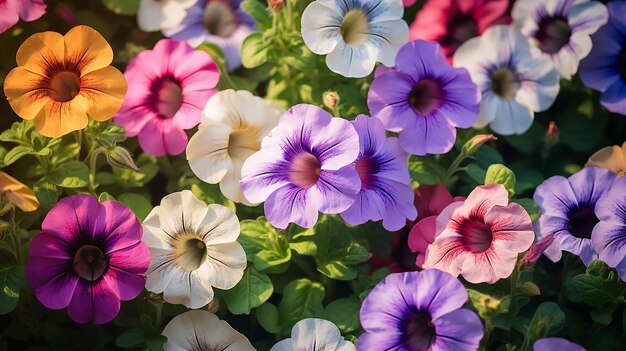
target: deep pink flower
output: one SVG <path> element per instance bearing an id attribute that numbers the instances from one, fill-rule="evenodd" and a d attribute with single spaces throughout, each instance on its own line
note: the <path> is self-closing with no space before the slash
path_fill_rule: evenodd
<path id="1" fill-rule="evenodd" d="M 47 7 L 43 0 L 4 0 L 0 2 L 0 33 L 2 33 L 13 27 L 18 22 L 20 18 L 24 21 L 30 22 L 38 19 L 44 15 Z"/>
<path id="2" fill-rule="evenodd" d="M 140 146 L 147 153 L 157 156 L 166 154 L 177 155 L 185 150 L 188 140 L 185 130 L 195 127 L 201 120 L 201 114 L 209 98 L 217 92 L 214 88 L 219 80 L 219 70 L 207 53 L 195 50 L 183 41 L 164 39 L 158 42 L 152 50 L 143 51 L 130 61 L 124 74 L 128 83 L 128 91 L 121 109 L 114 118 L 114 122 L 124 127 L 128 136 L 138 136 Z"/>
<path id="3" fill-rule="evenodd" d="M 120 311 L 120 300 L 130 300 L 139 295 L 144 288 L 146 279 L 144 274 L 149 267 L 150 253 L 146 245 L 141 241 L 142 227 L 134 214 L 123 204 L 113 201 L 98 202 L 96 198 L 89 195 L 80 194 L 61 199 L 47 214 L 42 224 L 42 232 L 34 236 L 29 247 L 30 257 L 26 266 L 26 279 L 41 303 L 49 309 L 61 309 L 67 307 L 70 318 L 79 323 L 93 323 L 102 324 L 111 321 Z"/>
<path id="4" fill-rule="evenodd" d="M 451 203 L 436 219 L 437 232 L 434 243 L 428 246 L 423 268 L 436 268 L 450 273 L 456 276 L 460 274 L 470 283 L 493 283 L 510 275 L 515 267 L 518 254 L 529 249 L 535 237 L 533 232 L 531 219 L 523 207 L 515 203 L 509 203 L 507 190 L 500 184 L 490 184 L 475 188 L 465 201 Z"/>

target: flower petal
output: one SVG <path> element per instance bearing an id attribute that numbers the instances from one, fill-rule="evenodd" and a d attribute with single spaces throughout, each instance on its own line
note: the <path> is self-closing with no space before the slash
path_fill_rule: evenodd
<path id="1" fill-rule="evenodd" d="M 126 79 L 122 73 L 114 67 L 109 66 L 96 70 L 81 77 L 81 91 L 78 96 L 82 97 L 87 100 L 88 107 L 87 114 L 96 121 L 105 121 L 111 119 L 118 111 L 122 105 L 127 89 Z"/>
<path id="2" fill-rule="evenodd" d="M 100 33 L 88 26 L 80 25 L 74 27 L 67 32 L 64 37 L 65 48 L 64 63 L 67 70 L 72 68 L 81 73 L 81 77 L 96 70 L 104 68 L 110 65 L 113 59 L 113 52 L 109 44 Z"/>
<path id="3" fill-rule="evenodd" d="M 96 283 L 91 284 L 83 283 L 78 284 L 73 297 L 68 307 L 68 313 L 71 319 L 78 323 L 84 324 L 88 323 L 103 324 L 108 323 L 116 317 L 120 309 L 120 300 L 108 284 L 106 280 L 102 279 Z"/>

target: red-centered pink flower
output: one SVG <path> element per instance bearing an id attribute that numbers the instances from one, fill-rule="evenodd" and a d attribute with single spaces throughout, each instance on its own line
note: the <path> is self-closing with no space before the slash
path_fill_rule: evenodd
<path id="1" fill-rule="evenodd" d="M 490 184 L 475 188 L 465 201 L 452 203 L 436 218 L 437 232 L 434 243 L 428 246 L 423 268 L 437 268 L 457 276 L 461 275 L 470 283 L 494 283 L 498 280 L 509 277 L 515 267 L 518 254 L 529 249 L 535 237 L 530 217 L 523 207 L 515 203 L 509 203 L 507 190 L 500 184 Z"/>
<path id="2" fill-rule="evenodd" d="M 2 0 L 0 3 L 0 33 L 2 33 L 14 26 L 18 22 L 20 18 L 24 21 L 28 22 L 35 21 L 45 14 L 46 10 L 46 5 L 43 0 Z"/>

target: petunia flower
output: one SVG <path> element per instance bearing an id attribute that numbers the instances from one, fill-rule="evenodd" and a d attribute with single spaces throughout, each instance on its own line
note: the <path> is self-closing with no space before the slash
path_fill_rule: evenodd
<path id="1" fill-rule="evenodd" d="M 569 341 L 563 338 L 553 337 L 548 338 L 543 338 L 536 341 L 533 345 L 533 351 L 553 351 L 557 350 L 562 351 L 586 351 L 586 349 L 579 345 Z"/>
<path id="2" fill-rule="evenodd" d="M 626 281 L 626 177 L 621 177 L 615 181 L 611 188 L 603 195 L 598 200 L 595 207 L 595 213 L 599 221 L 593 229 L 591 236 L 591 244 L 601 260 L 605 262 L 611 267 L 616 268 L 623 281 Z"/>
<path id="3" fill-rule="evenodd" d="M 367 102 L 373 116 L 380 118 L 388 130 L 400 133 L 399 138 L 401 147 L 409 153 L 417 155 L 434 154 L 442 154 L 448 152 L 454 144 L 456 137 L 456 128 L 469 128 L 475 123 L 479 112 L 480 92 L 465 69 L 451 67 L 446 61 L 436 43 L 417 40 L 407 44 L 400 49 L 396 58 L 396 68 L 387 70 L 375 77 L 368 95 Z"/>
<path id="4" fill-rule="evenodd" d="M 330 70 L 346 77 L 365 77 L 372 72 L 377 61 L 389 67 L 394 66 L 396 53 L 408 40 L 408 26 L 402 18 L 404 10 L 402 2 L 398 0 L 377 1 L 361 0 L 347 1 L 325 0 L 318 0 L 310 3 L 304 11 L 301 22 L 303 39 L 307 47 L 313 52 L 319 55 L 326 55 L 326 64 Z"/>
<path id="5" fill-rule="evenodd" d="M 595 167 L 607 169 L 614 173 L 619 177 L 626 175 L 626 142 L 624 142 L 620 148 L 618 145 L 608 146 L 603 148 L 594 153 L 588 160 L 584 167 Z"/>
<path id="6" fill-rule="evenodd" d="M 340 215 L 348 223 L 354 225 L 362 224 L 369 220 L 375 221 L 382 220 L 383 227 L 389 231 L 395 231 L 403 228 L 406 224 L 407 219 L 414 220 L 417 216 L 417 212 L 413 204 L 413 195 L 407 163 L 407 154 L 401 149 L 397 137 L 386 138 L 385 129 L 381 121 L 376 118 L 360 115 L 352 123 L 359 136 L 359 155 L 356 160 L 355 167 L 361 181 L 361 188 L 354 203 Z"/>
<path id="7" fill-rule="evenodd" d="M 239 235 L 239 222 L 233 211 L 224 206 L 215 204 L 207 205 L 195 197 L 191 191 L 184 190 L 164 196 L 159 205 L 152 210 L 144 221 L 143 226 L 145 235 L 143 239 L 150 249 L 151 259 L 147 275 L 146 290 L 156 293 L 163 293 L 165 301 L 174 304 L 183 304 L 190 308 L 200 308 L 212 301 L 214 294 L 213 287 L 221 289 L 231 289 L 241 280 L 246 264 L 246 258 L 244 250 L 236 240 Z"/>
<path id="8" fill-rule="evenodd" d="M 477 350 L 483 334 L 483 327 L 479 317 L 473 312 L 462 307 L 468 299 L 468 295 L 462 283 L 451 275 L 436 269 L 430 269 L 418 272 L 395 273 L 388 276 L 374 287 L 363 302 L 360 312 L 360 320 L 365 332 L 358 338 L 357 349 L 362 350 L 391 351 L 402 350 L 421 350 L 425 351 L 446 350 L 461 350 L 468 351 Z"/>
<path id="9" fill-rule="evenodd" d="M 202 111 L 209 98 L 218 91 L 214 89 L 219 79 L 219 71 L 209 55 L 204 52 L 195 50 L 182 41 L 163 39 L 156 43 L 153 49 L 142 52 L 130 61 L 124 74 L 129 83 L 129 91 L 119 112 L 114 118 L 114 122 L 124 127 L 128 136 L 138 136 L 139 144 L 144 151 L 155 156 L 170 155 L 178 155 L 185 150 L 188 138 L 184 130 L 194 128 L 202 120 Z"/>
<path id="10" fill-rule="evenodd" d="M 434 243 L 428 246 L 423 268 L 437 268 L 456 276 L 460 274 L 470 283 L 494 283 L 511 275 L 515 267 L 518 255 L 531 247 L 535 237 L 532 228 L 532 221 L 524 208 L 516 203 L 509 203 L 507 190 L 500 184 L 491 184 L 476 187 L 464 201 L 455 202 L 445 208 L 436 220 L 437 231 Z"/>
<path id="11" fill-rule="evenodd" d="M 334 214 L 343 212 L 353 204 L 361 187 L 361 182 L 353 163 L 359 154 L 359 136 L 349 121 L 338 117 L 334 118 L 317 106 L 300 104 L 293 107 L 283 114 L 277 126 L 262 141 L 261 150 L 250 156 L 243 165 L 241 186 L 245 196 L 250 203 L 259 203 L 265 201 L 264 208 L 267 219 L 275 227 L 285 229 L 291 222 L 310 229 L 318 220 L 318 212 Z"/>
<path id="12" fill-rule="evenodd" d="M 83 25 L 72 28 L 65 36 L 50 31 L 34 34 L 23 42 L 16 55 L 17 67 L 11 70 L 4 80 L 4 92 L 11 106 L 17 115 L 26 120 L 34 120 L 36 130 L 41 134 L 48 137 L 60 137 L 73 131 L 82 129 L 88 124 L 88 116 L 97 121 L 107 121 L 120 109 L 127 89 L 127 85 L 123 75 L 115 68 L 110 65 L 113 59 L 113 51 L 105 39 L 94 29 Z"/>
<path id="13" fill-rule="evenodd" d="M 513 24 L 521 30 L 522 34 L 530 38 L 532 44 L 538 47 L 542 52 L 550 57 L 556 69 L 564 79 L 569 79 L 577 72 L 580 60 L 588 55 L 592 47 L 590 36 L 607 22 L 608 14 L 605 5 L 597 1 L 581 0 L 574 1 L 570 0 L 531 0 L 517 2 L 513 7 L 512 12 Z"/>
<path id="14" fill-rule="evenodd" d="M 307 318 L 297 322 L 293 327 L 291 333 L 291 338 L 284 339 L 273 346 L 269 351 L 356 351 L 355 345 L 343 338 L 338 328 L 331 322 L 323 319 L 315 318 Z"/>
<path id="15" fill-rule="evenodd" d="M 595 210 L 597 201 L 606 194 L 615 179 L 615 175 L 606 169 L 591 167 L 581 170 L 568 178 L 557 176 L 550 177 L 537 187 L 533 198 L 542 211 L 539 220 L 535 223 L 537 239 L 541 241 L 550 236 L 555 237 L 544 253 L 550 259 L 555 263 L 561 259 L 562 251 L 567 251 L 580 257 L 586 266 L 598 257 L 592 246 L 592 231 L 599 221 Z"/>
<path id="16" fill-rule="evenodd" d="M 546 110 L 552 105 L 559 91 L 559 82 L 558 75 L 549 57 L 542 55 L 531 47 L 527 39 L 515 27 L 498 25 L 490 28 L 480 37 L 470 39 L 458 48 L 454 56 L 454 66 L 467 68 L 473 80 L 482 92 L 480 114 L 474 127 L 482 128 L 489 124 L 494 132 L 504 135 L 522 134 L 530 128 L 534 119 L 534 113 Z"/>
<path id="17" fill-rule="evenodd" d="M 254 19 L 240 7 L 243 0 L 199 0 L 194 5 L 187 9 L 187 14 L 179 26 L 161 30 L 165 36 L 173 39 L 184 40 L 195 48 L 205 42 L 212 43 L 221 48 L 226 58 L 226 66 L 229 71 L 241 67 L 241 57 L 240 52 L 242 44 L 245 38 L 255 31 L 253 27 L 255 23 Z"/>
<path id="18" fill-rule="evenodd" d="M 199 0 L 141 0 L 137 15 L 137 19 L 139 28 L 147 32 L 176 27 L 181 24 L 187 13 L 187 9 L 195 4 Z"/>
<path id="19" fill-rule="evenodd" d="M 241 178 L 241 168 L 248 157 L 261 149 L 261 140 L 277 125 L 280 115 L 285 112 L 282 108 L 247 91 L 226 90 L 217 93 L 210 98 L 203 111 L 203 119 L 196 132 L 189 141 L 186 151 L 186 157 L 193 172 L 203 181 L 209 183 L 220 183 L 220 190 L 225 196 L 233 201 L 251 205 L 243 195 L 240 184 Z"/>
<path id="20" fill-rule="evenodd" d="M 451 62 L 454 53 L 459 46 L 472 37 L 480 36 L 491 26 L 511 23 L 507 12 L 510 0 L 428 0 L 420 10 L 410 27 L 410 40 L 420 39 L 439 43 L 446 58 Z"/>
<path id="21" fill-rule="evenodd" d="M 30 256 L 26 266 L 26 280 L 33 289 L 38 300 L 46 307 L 52 309 L 61 309 L 67 307 L 70 318 L 78 323 L 90 323 L 103 324 L 113 320 L 120 310 L 120 300 L 132 300 L 143 291 L 146 279 L 144 275 L 148 267 L 150 257 L 148 247 L 141 241 L 142 228 L 135 215 L 123 204 L 111 200 L 100 203 L 94 196 L 80 194 L 61 199 L 48 213 L 42 222 L 42 231 L 33 237 L 29 247 Z"/>
<path id="22" fill-rule="evenodd" d="M 29 22 L 37 20 L 45 14 L 47 7 L 43 0 L 4 0 L 0 2 L 0 34 L 6 31 L 15 25 L 21 19 L 24 21 Z"/>
<path id="23" fill-rule="evenodd" d="M 40 204 L 34 192 L 24 184 L 4 172 L 0 171 L 0 194 L 6 196 L 7 200 L 25 212 L 31 212 L 36 210 L 39 208 Z"/>
<path id="24" fill-rule="evenodd" d="M 245 336 L 235 330 L 225 321 L 219 319 L 216 315 L 211 312 L 203 310 L 191 310 L 178 315 L 171 320 L 164 328 L 162 334 L 167 338 L 167 342 L 163 346 L 164 351 L 185 351 L 208 350 L 233 351 L 257 351 Z"/>
<path id="25" fill-rule="evenodd" d="M 589 56 L 580 63 L 580 77 L 585 85 L 602 93 L 600 103 L 610 111 L 626 115 L 626 8 L 626 2 L 618 1 L 612 1 L 607 4 L 609 15 L 608 23 L 598 30 L 592 37 L 593 47 Z"/>

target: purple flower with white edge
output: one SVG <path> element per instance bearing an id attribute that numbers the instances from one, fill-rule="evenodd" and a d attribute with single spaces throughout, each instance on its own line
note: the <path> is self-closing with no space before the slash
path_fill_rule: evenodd
<path id="1" fill-rule="evenodd" d="M 312 227 L 318 219 L 318 212 L 333 214 L 343 212 L 353 204 L 361 186 L 361 182 L 353 163 L 359 154 L 359 136 L 349 121 L 337 117 L 335 118 L 317 106 L 300 104 L 288 110 L 280 119 L 278 124 L 262 141 L 260 150 L 248 158 L 242 168 L 242 191 L 249 202 L 258 203 L 265 201 L 264 208 L 267 219 L 273 226 L 283 229 L 291 222 L 306 228 Z"/>
<path id="2" fill-rule="evenodd" d="M 585 85 L 602 93 L 600 103 L 610 111 L 626 115 L 626 2 L 614 1 L 607 4 L 609 15 L 608 23 L 597 31 L 592 37 L 593 47 L 588 57 L 580 63 L 580 77 Z"/>
<path id="3" fill-rule="evenodd" d="M 221 48 L 226 58 L 226 66 L 229 71 L 238 68 L 241 64 L 240 50 L 244 39 L 254 31 L 253 27 L 256 21 L 240 7 L 242 0 L 200 0 L 187 10 L 187 16 L 183 19 L 181 24 L 173 28 L 162 29 L 164 36 L 174 39 L 183 40 L 195 48 L 205 42 L 214 44 Z"/>
<path id="4" fill-rule="evenodd" d="M 373 116 L 379 118 L 388 130 L 400 133 L 400 144 L 406 152 L 417 155 L 446 153 L 453 147 L 456 137 L 456 128 L 469 128 L 476 122 L 479 111 L 480 93 L 476 85 L 472 81 L 467 70 L 460 68 L 454 68 L 449 65 L 440 48 L 439 44 L 421 40 L 417 40 L 407 44 L 401 48 L 396 57 L 396 69 L 378 69 L 369 92 L 367 102 Z"/>
<path id="5" fill-rule="evenodd" d="M 369 220 L 377 221 L 382 219 L 383 227 L 389 231 L 397 231 L 406 225 L 406 219 L 413 220 L 417 217 L 417 212 L 413 204 L 414 192 L 412 191 L 407 163 L 407 155 L 400 146 L 396 137 L 386 138 L 384 124 L 377 118 L 360 115 L 352 123 L 359 136 L 359 155 L 355 164 L 355 168 L 361 180 L 361 188 L 353 205 L 345 211 L 341 213 L 341 217 L 348 223 L 354 225 L 362 224 Z"/>
<path id="6" fill-rule="evenodd" d="M 478 316 L 470 310 L 462 308 L 469 297 L 461 281 L 447 273 L 434 268 L 416 272 L 395 273 L 388 276 L 374 288 L 363 302 L 360 312 L 360 320 L 365 332 L 358 338 L 357 350 L 395 351 L 416 350 L 426 351 L 441 350 L 459 350 L 468 351 L 477 350 L 483 335 L 483 326 Z"/>
<path id="7" fill-rule="evenodd" d="M 534 113 L 546 110 L 552 105 L 559 91 L 559 78 L 551 60 L 534 48 L 517 28 L 510 26 L 497 25 L 490 28 L 481 36 L 470 39 L 460 46 L 455 53 L 453 61 L 455 66 L 467 68 L 473 80 L 482 92 L 480 115 L 473 127 L 482 128 L 489 124 L 494 132 L 504 135 L 522 134 L 530 128 L 534 119 Z"/>
<path id="8" fill-rule="evenodd" d="M 533 351 L 553 351 L 557 350 L 562 351 L 586 351 L 586 349 L 579 345 L 562 338 L 554 337 L 549 338 L 543 338 L 536 341 L 533 345 Z"/>
<path id="9" fill-rule="evenodd" d="M 626 177 L 622 177 L 615 180 L 610 190 L 596 203 L 595 212 L 600 222 L 594 228 L 591 236 L 591 240 L 594 250 L 599 254 L 599 259 L 605 262 L 611 267 L 616 268 L 622 280 L 626 281 Z"/>
<path id="10" fill-rule="evenodd" d="M 518 1 L 513 5 L 512 16 L 514 25 L 520 29 L 522 33 L 530 39 L 531 43 L 539 48 L 542 52 L 550 57 L 556 69 L 564 79 L 569 79 L 577 72 L 580 60 L 586 57 L 592 49 L 591 35 L 607 22 L 608 16 L 606 7 L 598 1 L 580 0 L 527 0 L 525 1 Z"/>
<path id="11" fill-rule="evenodd" d="M 543 253 L 555 263 L 561 259 L 562 251 L 567 251 L 580 257 L 586 266 L 598 256 L 592 246 L 592 232 L 599 221 L 595 210 L 597 201 L 607 193 L 616 176 L 608 170 L 600 168 L 590 167 L 581 170 L 568 178 L 557 176 L 550 177 L 537 187 L 533 199 L 539 206 L 541 210 L 541 215 L 535 226 L 538 242 L 550 236 L 555 238 Z"/>

